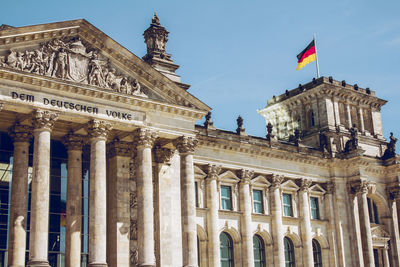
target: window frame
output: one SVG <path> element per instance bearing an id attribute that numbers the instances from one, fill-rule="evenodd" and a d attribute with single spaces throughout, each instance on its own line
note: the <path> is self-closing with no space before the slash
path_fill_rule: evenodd
<path id="1" fill-rule="evenodd" d="M 310 216 L 312 220 L 321 220 L 320 203 L 320 197 L 312 195 L 311 194 L 309 198 L 310 208 Z M 312 207 L 314 206 L 311 204 L 313 203 L 312 199 L 315 199 L 316 201 L 316 209 Z M 314 209 L 316 210 L 317 215 L 315 218 L 313 215 L 313 211 Z"/>
<path id="2" fill-rule="evenodd" d="M 228 259 L 227 257 L 228 265 L 230 267 L 234 267 L 235 258 L 234 249 L 234 245 L 233 240 L 230 234 L 224 231 L 222 232 L 221 232 L 219 236 L 220 246 L 220 252 L 223 248 L 222 247 L 221 236 L 226 236 L 228 241 L 228 245 L 226 246 L 228 250 Z M 221 266 L 223 266 L 223 260 L 225 260 L 226 259 L 222 257 L 223 253 L 220 253 L 220 261 Z"/>
<path id="3" fill-rule="evenodd" d="M 263 189 L 255 188 L 253 188 L 252 191 L 252 193 L 253 213 L 258 214 L 265 214 L 264 196 L 264 192 L 265 193 Z M 260 194 L 261 200 L 257 200 L 257 203 L 254 197 L 255 194 L 254 193 L 255 191 L 260 192 Z M 256 208 L 256 204 L 262 205 L 261 206 L 261 212 L 257 212 L 255 206 Z"/>
<path id="4" fill-rule="evenodd" d="M 322 249 L 322 248 L 318 240 L 314 239 L 312 239 L 313 258 L 314 267 L 321 267 L 323 266 Z M 319 260 L 317 263 L 315 258 L 319 258 Z M 316 256 L 317 254 L 317 257 Z"/>
<path id="5" fill-rule="evenodd" d="M 254 262 L 254 266 L 256 266 L 256 261 L 261 264 L 259 266 L 266 267 L 266 248 L 264 240 L 259 234 L 254 234 L 253 237 L 253 246 Z M 261 247 L 258 247 L 259 254 L 261 257 L 261 259 L 256 259 L 256 255 L 255 250 L 256 252 L 257 247 L 255 247 L 255 239 L 256 239 L 261 243 Z"/>
<path id="6" fill-rule="evenodd" d="M 284 239 L 284 249 L 285 263 L 285 267 L 294 267 L 296 266 L 295 249 L 293 242 L 289 237 L 285 236 Z M 287 243 L 290 249 L 291 250 L 287 250 Z M 290 257 L 287 257 L 288 256 Z"/>
<path id="7" fill-rule="evenodd" d="M 283 192 L 282 195 L 282 215 L 285 217 L 295 217 L 294 214 L 294 207 L 293 203 L 294 199 L 293 198 L 293 193 Z M 290 206 L 289 204 L 290 211 L 290 215 L 287 215 L 286 212 L 285 206 L 287 206 L 289 205 L 284 203 L 285 196 L 289 196 L 290 198 Z"/>
<path id="8" fill-rule="evenodd" d="M 369 219 L 370 223 L 375 224 L 380 224 L 380 221 L 378 207 L 373 199 L 369 197 L 367 197 L 368 211 Z"/>
<path id="9" fill-rule="evenodd" d="M 233 211 L 233 197 L 232 186 L 230 185 L 225 184 L 221 184 L 220 187 L 220 209 L 226 211 Z M 229 198 L 226 197 L 222 195 L 223 188 L 229 188 L 229 192 L 230 194 Z M 224 208 L 224 200 L 227 200 L 225 199 L 229 199 L 230 203 L 230 209 L 228 209 Z"/>

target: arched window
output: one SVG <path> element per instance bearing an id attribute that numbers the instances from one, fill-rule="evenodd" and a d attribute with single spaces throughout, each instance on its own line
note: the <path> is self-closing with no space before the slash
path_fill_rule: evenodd
<path id="1" fill-rule="evenodd" d="M 321 247 L 318 241 L 314 239 L 313 238 L 312 243 L 313 253 L 314 267 L 322 267 L 322 258 Z"/>
<path id="2" fill-rule="evenodd" d="M 285 237 L 284 240 L 284 244 L 285 262 L 285 266 L 288 267 L 295 267 L 295 261 L 294 246 L 292 241 L 287 237 Z"/>
<path id="3" fill-rule="evenodd" d="M 263 240 L 260 236 L 256 234 L 256 235 L 253 236 L 253 240 L 254 256 L 254 266 L 257 267 L 264 267 L 266 266 L 265 253 L 265 246 Z"/>
<path id="4" fill-rule="evenodd" d="M 369 214 L 369 218 L 371 223 L 379 224 L 379 220 L 378 209 L 375 203 L 372 199 L 368 198 L 367 199 Z"/>
<path id="5" fill-rule="evenodd" d="M 228 233 L 222 232 L 220 235 L 220 247 L 221 263 L 221 267 L 233 267 L 234 265 L 233 243 L 232 239 Z"/>

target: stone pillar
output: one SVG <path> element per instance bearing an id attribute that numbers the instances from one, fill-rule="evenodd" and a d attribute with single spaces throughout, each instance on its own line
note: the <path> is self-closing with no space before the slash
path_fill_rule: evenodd
<path id="1" fill-rule="evenodd" d="M 390 220 L 391 232 L 390 230 L 391 236 L 390 242 L 391 246 L 391 256 L 393 263 L 394 266 L 400 266 L 400 236 L 399 221 L 400 199 L 400 187 L 396 186 L 398 187 L 390 188 L 389 191 L 390 195 L 392 199 L 389 203 L 390 212 L 392 216 L 391 216 Z"/>
<path id="2" fill-rule="evenodd" d="M 243 169 L 239 171 L 239 177 L 241 178 L 240 185 L 240 210 L 242 213 L 241 224 L 242 246 L 242 261 L 244 266 L 250 267 L 254 267 L 254 258 L 253 237 L 251 225 L 252 219 L 252 205 L 250 187 L 249 185 L 255 172 Z"/>
<path id="3" fill-rule="evenodd" d="M 130 232 L 131 228 L 130 211 L 130 177 L 129 168 L 130 160 L 133 155 L 130 143 L 114 140 L 108 147 L 108 165 L 107 188 L 107 209 L 108 213 L 107 220 L 107 262 L 110 267 L 116 267 L 129 266 L 130 262 Z"/>
<path id="4" fill-rule="evenodd" d="M 175 143 L 180 154 L 181 178 L 181 209 L 182 231 L 182 245 L 183 267 L 191 267 L 198 266 L 197 254 L 197 236 L 196 215 L 195 192 L 194 169 L 193 156 L 196 145 L 197 147 L 198 140 L 192 137 L 182 136 Z"/>
<path id="5" fill-rule="evenodd" d="M 207 222 L 208 246 L 208 252 L 209 262 L 210 266 L 220 266 L 220 244 L 219 237 L 218 220 L 219 200 L 217 180 L 218 180 L 218 175 L 221 169 L 221 166 L 212 165 L 208 165 L 208 174 L 206 180 L 206 194 L 207 198 L 206 203 L 208 211 L 207 216 Z"/>
<path id="6" fill-rule="evenodd" d="M 351 110 L 350 104 L 348 103 L 346 103 L 346 109 L 348 121 L 348 125 L 347 126 L 349 130 L 352 126 Z"/>
<path id="7" fill-rule="evenodd" d="M 359 107 L 359 114 L 360 128 L 360 132 L 363 133 L 365 132 L 364 119 L 363 112 L 363 108 L 361 107 Z"/>
<path id="8" fill-rule="evenodd" d="M 80 266 L 81 262 L 81 241 L 82 201 L 82 148 L 84 144 L 83 136 L 69 134 L 64 138 L 63 142 L 68 151 L 67 190 L 66 215 L 66 236 L 65 259 L 65 266 L 68 267 Z"/>
<path id="9" fill-rule="evenodd" d="M 343 240 L 342 240 L 339 227 L 337 227 L 337 220 L 335 217 L 335 206 L 334 202 L 333 197 L 335 186 L 333 182 L 328 182 L 327 187 L 326 196 L 328 201 L 328 205 L 329 226 L 328 230 L 329 234 L 329 243 L 331 244 L 330 249 L 332 257 L 330 257 L 330 265 L 335 266 L 344 266 L 344 256 L 342 252 L 343 248 Z"/>
<path id="10" fill-rule="evenodd" d="M 277 175 L 273 175 L 271 184 L 272 202 L 271 210 L 272 220 L 272 224 L 273 244 L 274 266 L 279 267 L 285 267 L 284 245 L 283 238 L 284 238 L 282 222 L 282 208 L 280 186 L 284 179 L 283 176 Z"/>
<path id="11" fill-rule="evenodd" d="M 337 98 L 333 98 L 333 104 L 335 120 L 335 126 L 339 126 L 341 125 L 341 121 L 339 109 L 339 103 Z"/>
<path id="12" fill-rule="evenodd" d="M 387 244 L 383 247 L 382 253 L 383 251 L 383 266 L 386 267 L 390 267 L 389 255 L 388 251 L 389 247 Z"/>
<path id="13" fill-rule="evenodd" d="M 313 260 L 312 238 L 311 229 L 310 213 L 309 196 L 309 188 L 312 182 L 311 180 L 307 179 L 301 179 L 301 185 L 299 194 L 300 196 L 300 200 L 301 232 L 301 236 L 303 243 L 303 266 L 307 266 L 311 267 L 314 265 Z"/>
<path id="14" fill-rule="evenodd" d="M 106 181 L 106 142 L 108 134 L 112 127 L 111 124 L 105 121 L 93 120 L 89 122 L 87 130 L 89 135 L 90 150 L 89 195 L 89 263 L 88 267 L 103 267 L 107 266 L 106 256 L 107 246 L 107 233 L 106 229 L 107 221 L 106 190 L 107 186 Z"/>
<path id="15" fill-rule="evenodd" d="M 375 267 L 374 260 L 372 239 L 370 223 L 368 206 L 367 199 L 367 193 L 371 185 L 368 181 L 363 180 L 352 183 L 352 185 L 356 193 L 360 223 L 360 230 L 363 254 L 364 266 L 367 267 Z"/>
<path id="16" fill-rule="evenodd" d="M 135 136 L 135 140 L 137 143 L 137 166 L 138 168 L 136 177 L 137 181 L 137 225 L 138 234 L 138 260 L 139 266 L 156 266 L 155 253 L 154 230 L 154 213 L 153 190 L 152 163 L 152 147 L 154 142 L 157 137 L 156 133 L 148 129 L 141 128 L 136 131 Z"/>
<path id="17" fill-rule="evenodd" d="M 50 174 L 50 150 L 51 132 L 55 122 L 58 118 L 58 113 L 46 110 L 35 110 L 33 115 L 34 139 L 33 172 L 31 186 L 31 205 L 30 226 L 29 259 L 27 265 L 32 267 L 43 266 L 49 266 L 48 259 L 48 234 L 49 212 L 49 196 Z"/>
<path id="18" fill-rule="evenodd" d="M 27 207 L 28 185 L 29 152 L 29 146 L 31 137 L 31 127 L 17 123 L 9 129 L 9 134 L 12 138 L 14 142 L 14 152 L 13 171 L 11 189 L 10 214 L 9 228 L 8 263 L 10 267 L 18 267 L 25 266 L 26 236 Z"/>

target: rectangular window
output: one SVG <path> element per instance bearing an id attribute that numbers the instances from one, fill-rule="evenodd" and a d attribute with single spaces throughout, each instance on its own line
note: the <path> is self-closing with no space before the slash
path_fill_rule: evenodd
<path id="1" fill-rule="evenodd" d="M 229 186 L 221 186 L 221 209 L 226 210 L 232 210 L 232 202 L 231 191 L 231 187 Z"/>
<path id="2" fill-rule="evenodd" d="M 253 203 L 254 213 L 258 213 L 263 214 L 264 212 L 263 205 L 263 201 L 262 190 L 253 190 Z"/>
<path id="3" fill-rule="evenodd" d="M 320 218 L 319 205 L 318 198 L 316 197 L 310 197 L 311 214 L 311 219 L 319 220 Z"/>
<path id="4" fill-rule="evenodd" d="M 198 182 L 195 182 L 195 199 L 196 207 L 199 207 L 198 194 Z"/>
<path id="5" fill-rule="evenodd" d="M 292 199 L 292 195 L 290 194 L 284 194 L 282 195 L 283 201 L 283 214 L 284 216 L 288 216 L 293 217 Z"/>

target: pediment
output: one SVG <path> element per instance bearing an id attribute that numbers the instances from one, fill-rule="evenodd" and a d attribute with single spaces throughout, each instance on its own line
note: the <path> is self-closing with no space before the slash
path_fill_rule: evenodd
<path id="1" fill-rule="evenodd" d="M 326 193 L 326 189 L 325 191 L 319 184 L 316 184 L 310 187 L 310 192 L 317 194 L 321 194 L 322 195 Z"/>
<path id="2" fill-rule="evenodd" d="M 226 171 L 219 175 L 219 177 L 220 181 L 231 182 L 239 182 L 240 180 L 236 175 L 236 174 L 229 170 L 227 171 Z"/>
<path id="3" fill-rule="evenodd" d="M 195 178 L 202 179 L 206 177 L 207 175 L 201 168 L 195 165 L 194 166 L 194 172 Z"/>
<path id="4" fill-rule="evenodd" d="M 149 99 L 165 103 L 206 111 L 211 109 L 203 103 L 135 55 L 117 43 L 85 20 L 75 20 L 41 25 L 13 28 L 15 27 L 1 27 L 0 32 L 0 69 L 35 77 L 40 76 L 55 82 L 62 82 L 96 89 L 123 95 L 128 95 L 145 99 Z"/>
<path id="5" fill-rule="evenodd" d="M 256 177 L 252 179 L 252 185 L 255 186 L 264 187 L 268 187 L 270 186 L 270 182 L 267 180 L 265 176 L 259 175 L 257 176 Z"/>
<path id="6" fill-rule="evenodd" d="M 390 236 L 388 232 L 384 229 L 382 228 L 384 227 L 377 225 L 379 226 L 375 226 L 371 227 L 371 232 L 372 238 L 390 238 Z"/>
<path id="7" fill-rule="evenodd" d="M 282 183 L 281 188 L 284 189 L 291 191 L 297 191 L 299 188 L 294 181 L 290 180 L 285 181 L 287 182 Z"/>

